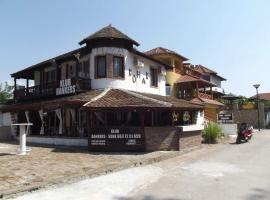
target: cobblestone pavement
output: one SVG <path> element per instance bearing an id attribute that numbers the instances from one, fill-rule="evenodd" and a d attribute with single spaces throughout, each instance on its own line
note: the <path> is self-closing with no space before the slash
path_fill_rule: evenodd
<path id="1" fill-rule="evenodd" d="M 45 147 L 31 147 L 32 151 L 27 156 L 17 156 L 15 153 L 18 145 L 14 144 L 0 143 L 0 198 L 8 195 L 31 190 L 35 190 L 49 185 L 53 185 L 59 183 L 71 182 L 85 178 L 100 175 L 109 172 L 140 165 L 148 164 L 178 155 L 178 152 L 157 152 L 141 154 L 105 154 L 91 153 L 86 150 Z"/>

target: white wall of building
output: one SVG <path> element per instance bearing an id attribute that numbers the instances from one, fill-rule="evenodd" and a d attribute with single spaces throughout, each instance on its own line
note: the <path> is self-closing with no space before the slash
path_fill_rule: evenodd
<path id="1" fill-rule="evenodd" d="M 127 50 L 122 48 L 110 47 L 100 47 L 92 49 L 91 54 L 86 55 L 80 60 L 85 60 L 89 59 L 90 67 L 89 65 L 90 70 L 90 74 L 91 84 L 92 89 L 117 88 L 130 90 L 140 92 L 146 93 L 157 94 L 165 96 L 166 94 L 166 87 L 165 89 L 166 81 L 165 79 L 166 73 L 165 67 L 161 65 L 150 60 L 135 54 Z M 101 78 L 95 79 L 95 56 L 100 55 L 105 55 L 110 54 L 118 56 L 124 56 L 124 62 L 125 70 L 124 72 L 125 78 L 121 79 L 111 78 Z M 151 87 L 150 67 L 160 69 L 161 73 L 159 73 L 158 78 L 158 87 Z M 71 65 L 75 68 L 75 64 L 74 60 L 69 62 L 61 63 L 61 78 L 65 80 L 66 74 L 66 64 Z M 134 63 L 134 59 L 138 59 L 144 63 L 144 67 L 135 67 Z M 40 85 L 40 74 L 36 70 L 35 75 L 35 85 Z M 136 76 L 136 81 L 134 81 L 133 75 L 137 75 L 137 71 L 141 72 L 139 77 Z M 148 72 L 148 78 L 145 77 Z M 131 74 L 130 76 L 129 70 L 131 70 Z M 50 68 L 49 66 L 45 71 Z M 145 83 L 142 83 L 144 79 Z"/>
<path id="2" fill-rule="evenodd" d="M 132 53 L 125 49 L 112 47 L 102 47 L 93 49 L 90 58 L 90 73 L 91 83 L 92 89 L 113 88 L 117 88 L 130 90 L 139 92 L 157 94 L 165 96 L 165 75 L 159 74 L 158 81 L 158 87 L 151 87 L 150 82 L 150 67 L 157 68 L 161 67 L 161 71 L 165 71 L 165 68 L 156 63 L 149 60 L 141 57 Z M 125 73 L 125 78 L 123 79 L 103 78 L 95 79 L 95 62 L 95 56 L 100 55 L 105 55 L 107 54 L 120 55 L 124 57 Z M 144 67 L 135 68 L 134 63 L 134 59 L 137 58 L 144 62 Z M 140 73 L 140 77 L 136 78 L 135 82 L 132 80 L 133 76 L 137 74 L 138 70 Z M 131 77 L 129 74 L 129 69 L 131 69 Z M 148 73 L 148 79 L 146 79 L 146 73 Z M 143 79 L 145 80 L 145 84 L 143 84 Z"/>

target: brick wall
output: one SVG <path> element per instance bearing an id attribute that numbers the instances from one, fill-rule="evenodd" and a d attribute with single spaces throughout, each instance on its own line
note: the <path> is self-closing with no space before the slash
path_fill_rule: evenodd
<path id="1" fill-rule="evenodd" d="M 192 131 L 188 132 L 181 132 L 180 135 L 180 151 L 184 149 L 192 148 L 198 146 L 202 145 L 201 144 L 202 139 L 201 135 L 201 131 Z"/>
<path id="2" fill-rule="evenodd" d="M 178 129 L 175 127 L 145 127 L 146 150 L 147 151 L 153 151 L 162 150 L 166 151 L 173 150 L 179 150 L 179 129 Z"/>

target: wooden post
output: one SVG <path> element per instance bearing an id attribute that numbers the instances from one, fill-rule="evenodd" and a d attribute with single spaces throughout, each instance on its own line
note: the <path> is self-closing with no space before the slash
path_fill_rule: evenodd
<path id="1" fill-rule="evenodd" d="M 198 82 L 196 82 L 196 97 L 200 96 L 199 95 Z"/>

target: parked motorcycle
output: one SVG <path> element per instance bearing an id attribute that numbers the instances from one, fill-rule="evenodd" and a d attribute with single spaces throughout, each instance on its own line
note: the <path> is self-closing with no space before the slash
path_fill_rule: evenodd
<path id="1" fill-rule="evenodd" d="M 245 142 L 249 141 L 252 137 L 252 135 L 254 131 L 253 132 L 253 127 L 249 125 L 246 123 L 241 123 L 239 128 L 238 131 L 237 137 L 236 139 L 236 143 L 239 144 L 243 142 Z"/>

